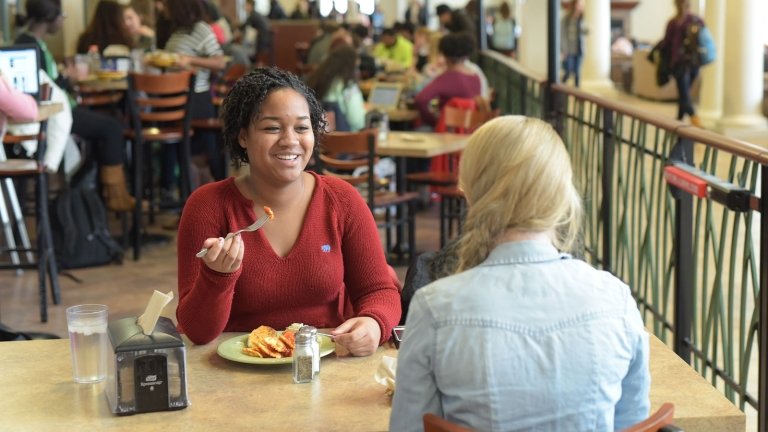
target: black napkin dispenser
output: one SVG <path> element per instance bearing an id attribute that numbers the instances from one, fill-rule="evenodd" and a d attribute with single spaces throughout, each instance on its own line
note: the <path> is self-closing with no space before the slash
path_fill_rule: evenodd
<path id="1" fill-rule="evenodd" d="M 187 396 L 186 369 L 186 349 L 184 343 L 173 322 L 168 317 L 159 317 L 152 335 L 145 335 L 136 322 L 136 316 L 110 322 L 108 326 L 108 334 L 111 345 L 107 369 L 107 379 L 105 392 L 112 412 L 119 415 L 127 415 L 139 413 L 182 409 L 187 407 L 190 403 Z"/>

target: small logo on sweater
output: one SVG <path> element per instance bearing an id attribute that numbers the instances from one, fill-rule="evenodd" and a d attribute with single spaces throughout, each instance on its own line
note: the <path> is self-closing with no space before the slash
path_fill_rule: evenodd
<path id="1" fill-rule="evenodd" d="M 329 253 L 331 250 L 331 246 L 327 244 L 325 244 L 321 246 L 321 251 L 325 253 Z"/>

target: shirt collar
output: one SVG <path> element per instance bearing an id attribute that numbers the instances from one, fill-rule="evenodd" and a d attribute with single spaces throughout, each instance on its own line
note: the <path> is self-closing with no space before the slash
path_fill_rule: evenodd
<path id="1" fill-rule="evenodd" d="M 525 241 L 519 241 L 502 243 L 493 249 L 481 266 L 487 266 L 507 264 L 543 262 L 571 258 L 571 254 L 561 253 L 549 242 L 538 240 L 527 240 Z"/>

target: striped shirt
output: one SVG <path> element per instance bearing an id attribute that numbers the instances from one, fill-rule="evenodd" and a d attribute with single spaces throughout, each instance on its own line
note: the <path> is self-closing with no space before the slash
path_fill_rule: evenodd
<path id="1" fill-rule="evenodd" d="M 185 55 L 199 57 L 211 57 L 223 55 L 223 52 L 216 38 L 215 34 L 209 25 L 203 21 L 199 21 L 194 26 L 191 31 L 184 29 L 179 29 L 172 34 L 165 46 L 165 50 Z M 204 92 L 210 90 L 210 70 L 203 68 L 197 68 L 194 91 L 198 93 Z"/>

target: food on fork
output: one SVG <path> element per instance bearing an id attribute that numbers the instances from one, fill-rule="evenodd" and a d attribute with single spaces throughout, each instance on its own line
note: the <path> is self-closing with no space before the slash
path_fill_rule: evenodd
<path id="1" fill-rule="evenodd" d="M 274 213 L 271 209 L 270 207 L 266 206 L 263 207 L 265 214 L 267 214 L 268 215 L 270 220 L 274 219 Z"/>
<path id="2" fill-rule="evenodd" d="M 262 358 L 278 358 L 291 357 L 295 346 L 295 332 L 287 329 L 282 334 L 277 332 L 274 328 L 267 326 L 260 326 L 251 332 L 248 338 L 246 345 L 242 350 L 243 354 L 250 356 Z"/>

